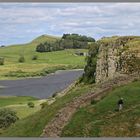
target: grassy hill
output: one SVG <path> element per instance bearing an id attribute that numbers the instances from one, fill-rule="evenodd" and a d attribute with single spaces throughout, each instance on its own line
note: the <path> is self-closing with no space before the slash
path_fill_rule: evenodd
<path id="1" fill-rule="evenodd" d="M 46 35 L 43 35 L 35 39 L 29 43 L 21 45 L 14 45 L 6 47 L 0 48 L 0 57 L 4 57 L 5 59 L 5 63 L 4 65 L 0 65 L 0 79 L 7 79 L 12 78 L 23 77 L 40 76 L 40 73 L 44 72 L 44 68 L 46 72 L 47 71 L 52 72 L 58 69 L 66 69 L 79 68 L 83 68 L 85 63 L 84 59 L 86 58 L 83 56 L 76 56 L 75 53 L 76 50 L 71 49 L 67 50 L 53 52 L 39 53 L 35 51 L 36 49 L 37 44 L 41 43 L 39 42 L 43 42 L 47 41 L 50 42 L 55 41 L 59 39 L 59 37 L 55 37 Z M 25 59 L 25 62 L 23 63 L 19 63 L 18 60 L 21 55 L 24 55 Z M 32 57 L 35 55 L 39 56 L 37 60 L 32 60 Z M 83 50 L 80 51 L 88 51 L 83 49 Z"/>
<path id="2" fill-rule="evenodd" d="M 52 42 L 58 40 L 62 39 L 61 38 L 56 36 L 46 35 L 42 35 L 38 37 L 31 42 L 32 43 L 36 43 L 37 44 L 47 42 L 45 41 Z"/>
<path id="3" fill-rule="evenodd" d="M 126 136 L 140 136 L 140 109 L 139 111 L 140 105 L 139 101 L 140 97 L 140 81 L 138 80 L 123 86 L 115 88 L 110 92 L 104 98 L 97 102 L 93 101 L 91 104 L 84 107 L 78 108 L 76 112 L 68 123 L 63 129 L 61 136 L 64 137 L 88 137 L 111 136 L 119 136 L 117 137 Z M 4 66 L 0 66 L 0 78 L 5 79 L 21 77 L 40 76 L 59 69 L 84 68 L 85 63 L 85 56 L 75 56 L 75 51 L 77 50 L 69 49 L 61 51 L 42 53 L 35 52 L 35 44 L 36 44 L 45 40 L 46 36 L 41 36 L 28 44 L 9 46 L 11 47 L 0 48 L 0 56 L 7 58 Z M 93 93 L 96 89 L 96 84 L 86 84 L 80 83 L 69 91 L 64 96 L 60 97 L 55 97 L 55 102 L 49 105 L 47 101 L 44 109 L 40 109 L 40 103 L 45 102 L 29 97 L 16 97 L 0 98 L 0 108 L 7 107 L 15 110 L 20 118 L 15 124 L 11 125 L 8 129 L 0 131 L 0 136 L 10 136 L 33 137 L 40 136 L 45 126 L 54 118 L 55 118 L 58 111 L 65 107 L 69 103 L 85 94 L 87 96 L 88 93 Z M 140 40 L 138 36 L 127 42 L 126 46 L 129 46 L 130 52 L 132 48 L 139 49 Z M 116 104 L 120 96 L 124 98 L 124 108 L 121 112 L 116 111 L 117 106 Z M 18 59 L 20 54 L 24 54 L 26 60 L 25 63 L 18 63 Z M 26 104 L 30 101 L 35 102 L 35 108 L 33 109 L 28 108 Z M 101 41 L 110 42 L 114 38 L 105 38 Z M 34 61 L 31 59 L 34 54 L 38 55 L 38 59 Z M 48 39 L 52 41 L 59 38 L 51 38 L 51 36 L 47 36 L 47 40 Z M 79 50 L 84 52 L 88 50 L 84 50 Z"/>
<path id="4" fill-rule="evenodd" d="M 96 136 L 94 137 L 101 136 L 137 136 L 139 131 L 138 124 L 140 123 L 139 116 L 140 118 L 140 113 L 139 109 L 140 105 L 139 102 L 140 94 L 140 81 L 136 81 L 134 82 L 129 84 L 115 89 L 108 94 L 108 95 L 98 102 L 93 104 L 93 103 L 85 107 L 79 108 L 75 114 L 73 116 L 69 122 L 64 128 L 62 132 L 62 137 L 91 137 Z M 54 118 L 58 111 L 75 98 L 87 93 L 95 91 L 94 90 L 95 85 L 82 85 L 80 84 L 71 90 L 64 96 L 60 98 L 56 98 L 56 101 L 50 105 L 46 105 L 46 107 L 38 112 L 32 115 L 18 121 L 2 133 L 1 136 L 40 136 L 45 126 L 50 120 Z M 115 111 L 116 107 L 117 107 L 116 104 L 118 100 L 118 96 L 122 96 L 124 98 L 125 106 L 124 104 L 124 109 L 120 112 Z M 122 129 L 117 129 L 120 128 Z"/>
<path id="5" fill-rule="evenodd" d="M 58 110 L 65 106 L 68 103 L 73 99 L 82 95 L 82 94 L 86 94 L 86 93 L 91 91 L 95 87 L 92 85 L 86 85 L 82 86 L 81 85 L 77 86 L 71 90 L 64 96 L 60 98 L 57 97 L 55 102 L 53 104 L 49 105 L 46 104 L 46 107 L 43 109 L 42 109 L 34 114 L 27 117 L 18 121 L 2 133 L 0 136 L 9 136 L 11 137 L 16 136 L 32 137 L 36 137 L 41 135 L 44 128 L 47 123 L 57 114 Z"/>
<path id="6" fill-rule="evenodd" d="M 64 128 L 61 136 L 68 137 L 97 137 L 101 136 L 106 137 L 110 136 L 117 137 L 127 137 L 131 136 L 135 137 L 136 136 L 140 136 L 139 134 L 140 130 L 140 101 L 139 103 L 140 95 L 140 81 L 139 81 L 120 87 L 110 92 L 108 96 L 105 97 L 105 98 L 98 102 L 79 109 L 77 111 L 73 116 L 70 122 Z M 120 112 L 116 111 L 118 98 L 120 96 L 124 98 L 124 109 Z"/>

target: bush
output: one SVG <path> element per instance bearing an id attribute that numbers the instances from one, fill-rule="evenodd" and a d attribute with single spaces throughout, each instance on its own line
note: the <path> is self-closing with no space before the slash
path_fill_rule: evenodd
<path id="1" fill-rule="evenodd" d="M 91 105 L 93 105 L 97 103 L 97 101 L 93 99 L 92 101 L 91 99 Z"/>
<path id="2" fill-rule="evenodd" d="M 37 60 L 38 58 L 37 54 L 36 56 L 35 54 L 32 58 L 32 60 Z"/>
<path id="3" fill-rule="evenodd" d="M 40 104 L 41 108 L 41 109 L 45 108 L 46 105 L 49 105 L 45 102 Z"/>
<path id="4" fill-rule="evenodd" d="M 12 111 L 8 109 L 0 109 L 0 128 L 5 128 L 9 127 L 12 123 L 14 123 L 19 119 L 16 115 L 16 112 Z"/>
<path id="5" fill-rule="evenodd" d="M 25 61 L 25 60 L 24 56 L 20 56 L 19 60 L 17 60 L 21 63 L 24 63 Z"/>
<path id="6" fill-rule="evenodd" d="M 34 103 L 33 102 L 29 102 L 28 105 L 30 108 L 34 108 Z"/>
<path id="7" fill-rule="evenodd" d="M 0 65 L 4 65 L 4 58 L 2 57 L 0 57 Z"/>
<path id="8" fill-rule="evenodd" d="M 52 95 L 53 98 L 57 96 L 59 94 L 57 92 Z"/>

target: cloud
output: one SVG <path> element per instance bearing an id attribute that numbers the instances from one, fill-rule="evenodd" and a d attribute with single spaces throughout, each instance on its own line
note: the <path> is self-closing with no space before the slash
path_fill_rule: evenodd
<path id="1" fill-rule="evenodd" d="M 0 25 L 1 29 L 0 36 L 0 43 L 8 44 L 17 43 L 21 43 L 30 39 L 32 39 L 37 36 L 43 34 L 61 35 L 64 33 L 76 33 L 88 35 L 97 38 L 104 36 L 119 35 L 128 35 L 130 34 L 139 35 L 140 21 L 139 19 L 140 15 L 140 3 L 68 3 L 70 4 L 64 3 L 0 3 Z"/>

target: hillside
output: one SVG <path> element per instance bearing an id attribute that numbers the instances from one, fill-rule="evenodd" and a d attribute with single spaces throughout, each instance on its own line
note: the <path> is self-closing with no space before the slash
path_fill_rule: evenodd
<path id="1" fill-rule="evenodd" d="M 94 84 L 88 85 L 79 84 L 69 90 L 66 94 L 61 97 L 55 97 L 56 101 L 49 105 L 46 104 L 45 108 L 44 108 L 32 115 L 18 121 L 2 133 L 1 136 L 22 136 L 26 137 L 30 136 L 34 137 L 39 136 L 43 134 L 42 136 L 50 136 L 54 137 L 59 136 L 75 136 L 79 137 L 86 136 L 99 136 L 98 129 L 103 126 L 105 127 L 104 123 L 111 125 L 109 122 L 111 121 L 115 123 L 114 117 L 118 122 L 123 124 L 122 119 L 126 119 L 124 123 L 134 119 L 135 117 L 138 124 L 137 118 L 139 118 L 139 110 L 137 110 L 139 106 L 139 102 L 140 82 L 135 80 L 136 78 L 129 79 L 121 77 L 123 78 L 116 79 L 116 83 L 113 81 L 115 80 L 96 86 Z M 116 107 L 116 103 L 120 95 L 125 99 L 125 106 L 122 112 L 115 112 Z M 132 113 L 128 111 L 134 106 L 134 113 L 132 116 L 123 118 L 128 113 Z M 112 118 L 108 123 L 105 121 L 109 119 L 107 117 Z M 122 118 L 120 120 L 120 115 L 117 114 L 121 114 Z M 133 130 L 127 135 L 129 135 L 134 131 Z M 95 123 L 97 122 L 97 125 L 91 125 Z M 97 127 L 94 130 L 93 127 Z M 44 127 L 46 131 L 43 131 Z M 108 135 L 112 135 L 109 132 Z M 95 99 L 95 102 L 92 101 Z M 117 87 L 121 85 L 121 87 Z M 134 134 L 138 134 L 137 132 Z M 124 132 L 124 136 L 126 135 Z M 90 125 L 85 125 L 88 124 Z M 122 135 L 117 135 L 120 136 Z"/>
<path id="2" fill-rule="evenodd" d="M 110 136 L 124 137 L 129 136 L 140 136 L 140 113 L 139 109 L 140 105 L 139 103 L 140 95 L 140 76 L 139 71 L 140 65 L 139 61 L 140 41 L 140 37 L 134 36 L 126 36 L 120 37 L 116 36 L 114 37 L 109 37 L 103 38 L 99 40 L 90 46 L 89 50 L 89 54 L 86 60 L 87 62 L 85 69 L 84 78 L 80 78 L 78 82 L 63 94 L 49 99 L 55 101 L 50 104 L 45 103 L 44 108 L 29 116 L 19 120 L 14 124 L 7 129 L 2 132 L 1 136 L 29 136 L 36 137 L 34 136 L 51 137 L 55 137 L 59 136 L 66 137 L 87 137 Z M 74 51 L 76 50 L 70 49 L 65 56 L 64 53 L 66 50 L 63 51 L 44 53 L 51 58 L 52 54 L 55 54 L 55 58 L 58 54 L 58 56 L 53 63 L 58 62 L 64 64 L 65 61 L 70 64 L 77 67 L 81 61 L 81 57 L 84 61 L 84 56 L 74 56 Z M 124 107 L 122 111 L 117 111 L 117 102 L 120 97 L 124 97 Z M 59 59 L 60 56 L 64 56 L 59 62 Z M 83 62 L 80 66 L 84 66 Z M 88 83 L 88 80 L 93 81 Z M 68 54 L 68 61 L 66 58 Z M 72 59 L 69 59 L 70 55 Z M 77 61 L 78 57 L 80 59 Z M 86 50 L 82 50 L 83 52 Z"/>
<path id="3" fill-rule="evenodd" d="M 13 79 L 18 78 L 38 76 L 42 76 L 48 73 L 53 72 L 59 69 L 65 69 L 82 68 L 84 67 L 85 61 L 84 62 L 85 57 L 83 56 L 76 56 L 75 54 L 76 48 L 75 50 L 71 49 L 64 50 L 60 51 L 52 52 L 39 53 L 34 50 L 36 50 L 36 46 L 42 42 L 50 42 L 55 41 L 59 39 L 59 37 L 50 36 L 46 35 L 43 35 L 35 39 L 29 43 L 21 45 L 13 45 L 5 47 L 0 48 L 0 57 L 3 57 L 5 60 L 4 65 L 0 65 L 0 79 Z M 18 61 L 21 55 L 25 57 L 25 62 L 23 63 L 19 63 Z M 38 58 L 37 60 L 33 60 L 31 59 L 35 56 L 39 57 Z M 86 52 L 88 50 L 81 49 L 80 51 L 82 52 Z M 48 72 L 43 72 L 46 71 Z"/>
<path id="4" fill-rule="evenodd" d="M 58 37 L 49 35 L 43 35 L 38 37 L 32 41 L 30 42 L 32 43 L 36 43 L 37 44 L 47 42 L 45 41 L 52 42 L 58 40 L 62 39 L 60 38 L 62 37 Z"/>
<path id="5" fill-rule="evenodd" d="M 108 136 L 115 137 L 136 137 L 140 136 L 140 101 L 139 103 L 140 95 L 140 81 L 136 82 L 132 83 L 125 86 L 119 87 L 108 93 L 108 96 L 97 102 L 98 103 L 94 102 L 91 104 L 86 106 L 79 109 L 77 109 L 77 111 L 72 117 L 70 121 L 64 128 L 61 135 L 63 137 L 110 137 Z M 124 98 L 124 109 L 120 112 L 114 110 L 117 108 L 117 102 L 120 96 Z"/>

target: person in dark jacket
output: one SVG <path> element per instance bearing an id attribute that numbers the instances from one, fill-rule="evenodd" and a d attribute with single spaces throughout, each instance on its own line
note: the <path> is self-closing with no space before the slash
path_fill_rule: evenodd
<path id="1" fill-rule="evenodd" d="M 119 111 L 123 109 L 123 103 L 124 105 L 123 98 L 120 98 L 118 102 L 118 107 Z"/>

